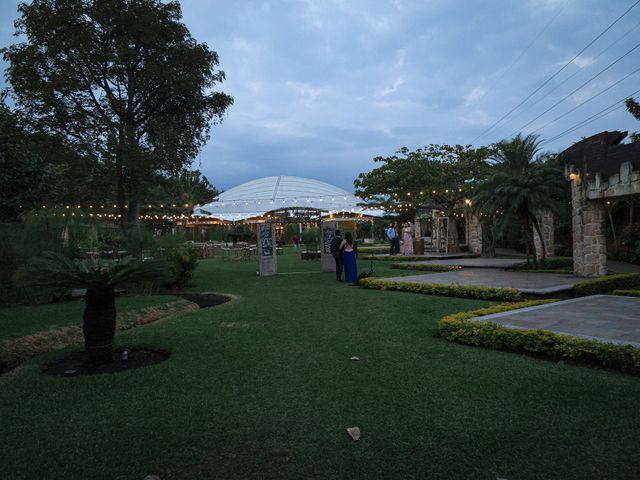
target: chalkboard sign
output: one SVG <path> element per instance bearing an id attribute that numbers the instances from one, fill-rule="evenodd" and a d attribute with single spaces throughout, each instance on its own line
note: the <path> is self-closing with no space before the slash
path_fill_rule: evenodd
<path id="1" fill-rule="evenodd" d="M 327 254 L 331 254 L 331 243 L 335 235 L 335 227 L 330 224 L 323 224 L 322 229 L 322 237 L 323 253 Z"/>
<path id="2" fill-rule="evenodd" d="M 261 225 L 260 234 L 260 240 L 262 256 L 273 256 L 273 231 L 270 225 Z"/>

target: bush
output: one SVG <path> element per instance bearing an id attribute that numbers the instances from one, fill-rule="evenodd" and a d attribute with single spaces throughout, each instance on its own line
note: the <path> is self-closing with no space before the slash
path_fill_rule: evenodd
<path id="1" fill-rule="evenodd" d="M 612 295 L 625 296 L 640 297 L 640 290 L 614 290 L 612 293 L 614 294 Z"/>
<path id="2" fill-rule="evenodd" d="M 506 270 L 525 271 L 529 271 L 533 270 L 542 271 L 551 271 L 555 270 L 562 271 L 573 271 L 573 258 L 549 258 L 542 264 L 539 262 L 538 264 L 522 262 L 514 265 Z"/>
<path id="3" fill-rule="evenodd" d="M 635 289 L 640 288 L 640 273 L 622 273 L 618 274 L 607 275 L 600 277 L 579 282 L 575 284 L 574 288 L 577 296 L 584 296 L 598 294 L 605 294 L 613 292 L 614 290 L 629 289 Z"/>
<path id="4" fill-rule="evenodd" d="M 180 245 L 172 248 L 158 251 L 159 256 L 167 259 L 170 263 L 170 268 L 172 279 L 169 285 L 181 289 L 189 285 L 193 278 L 194 273 L 198 263 L 197 253 L 193 247 L 186 245 Z"/>
<path id="5" fill-rule="evenodd" d="M 414 264 L 394 263 L 389 266 L 393 269 L 418 270 L 416 271 L 442 272 L 455 271 L 463 269 L 459 266 L 446 265 L 434 264 Z"/>
<path id="6" fill-rule="evenodd" d="M 521 294 L 516 288 L 502 288 L 436 284 L 388 281 L 371 278 L 367 278 L 360 281 L 360 285 L 372 289 L 401 291 L 417 293 L 428 295 L 436 295 L 493 300 L 515 301 L 521 298 Z"/>
<path id="7" fill-rule="evenodd" d="M 306 251 L 316 251 L 320 249 L 320 229 L 316 227 L 305 230 L 301 233 L 301 241 L 306 247 Z"/>
<path id="8" fill-rule="evenodd" d="M 366 260 L 391 261 L 398 262 L 400 259 L 404 262 L 419 261 L 432 260 L 437 258 L 422 256 L 412 256 L 406 255 L 408 256 L 388 255 L 379 255 L 375 254 L 373 255 L 369 255 L 363 258 Z M 377 250 L 378 252 L 381 250 Z"/>
<path id="9" fill-rule="evenodd" d="M 483 309 L 458 313 L 443 317 L 439 323 L 440 333 L 442 337 L 449 341 L 500 350 L 506 350 L 546 356 L 554 360 L 567 360 L 599 364 L 609 368 L 615 368 L 634 375 L 640 373 L 640 350 L 629 345 L 617 345 L 586 339 L 571 337 L 541 330 L 511 329 L 492 322 L 471 320 L 475 317 L 552 302 L 556 300 L 542 300 L 499 305 Z"/>

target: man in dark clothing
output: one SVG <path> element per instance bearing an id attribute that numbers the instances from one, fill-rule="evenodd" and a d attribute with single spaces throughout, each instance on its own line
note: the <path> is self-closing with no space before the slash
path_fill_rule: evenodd
<path id="1" fill-rule="evenodd" d="M 342 281 L 343 263 L 342 252 L 340 248 L 342 241 L 341 234 L 339 230 L 335 230 L 335 236 L 332 240 L 330 246 L 330 250 L 336 264 L 336 281 Z"/>

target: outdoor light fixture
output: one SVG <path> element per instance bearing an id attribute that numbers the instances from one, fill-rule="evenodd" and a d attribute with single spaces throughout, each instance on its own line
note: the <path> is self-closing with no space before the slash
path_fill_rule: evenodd
<path id="1" fill-rule="evenodd" d="M 576 169 L 577 170 L 573 170 L 569 175 L 570 180 L 578 180 L 580 175 L 578 170 Z"/>

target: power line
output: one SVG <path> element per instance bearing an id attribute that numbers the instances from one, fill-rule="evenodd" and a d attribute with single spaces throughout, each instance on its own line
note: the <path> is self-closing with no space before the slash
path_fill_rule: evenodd
<path id="1" fill-rule="evenodd" d="M 639 93 L 640 93 L 640 89 L 639 89 L 627 95 L 626 95 L 621 99 L 581 121 L 571 127 L 556 135 L 550 139 L 542 141 L 541 144 L 545 144 L 557 140 L 557 139 L 582 127 L 607 115 L 613 111 L 625 105 L 618 105 L 623 102 L 628 98 L 632 97 Z"/>
<path id="2" fill-rule="evenodd" d="M 521 127 L 511 134 L 510 134 L 508 138 L 521 131 L 527 127 L 570 97 L 610 68 L 635 50 L 640 47 L 640 42 L 624 54 L 589 79 L 550 107 L 533 119 Z"/>
<path id="3" fill-rule="evenodd" d="M 470 142 L 473 143 L 490 131 L 498 124 L 521 106 L 529 99 L 548 84 L 549 82 L 559 74 L 569 65 L 614 26 L 619 21 L 631 11 L 634 7 L 640 3 L 640 0 L 638 0 L 630 7 L 592 40 L 577 54 L 569 61 L 565 64 L 524 99 L 498 120 Z"/>
<path id="4" fill-rule="evenodd" d="M 566 116 L 585 104 L 601 95 L 612 88 L 616 86 L 628 78 L 637 73 L 640 72 L 640 67 L 632 72 L 626 75 L 622 78 L 579 104 L 570 110 L 550 121 L 546 124 L 534 130 L 529 133 L 535 133 L 541 130 L 554 123 L 558 120 Z"/>
<path id="5" fill-rule="evenodd" d="M 581 67 L 579 66 L 577 70 L 569 76 L 567 77 L 546 93 L 534 101 L 525 109 L 521 112 L 518 116 L 522 115 L 530 110 L 541 101 L 545 99 L 568 81 L 574 77 L 579 73 L 586 67 Z M 630 29 L 626 32 L 620 37 L 612 43 L 610 44 L 597 55 L 596 56 L 593 63 L 611 48 L 618 43 L 628 36 L 628 35 L 639 27 L 640 27 L 640 22 L 638 22 Z"/>
<path id="6" fill-rule="evenodd" d="M 485 92 L 484 96 L 485 98 L 502 79 L 506 73 L 512 69 L 517 63 L 537 41 L 551 25 L 562 12 L 568 4 L 569 0 L 567 0 L 558 10 L 554 16 L 550 20 L 528 45 L 520 53 L 510 65 L 505 69 L 502 72 L 487 92 Z"/>

